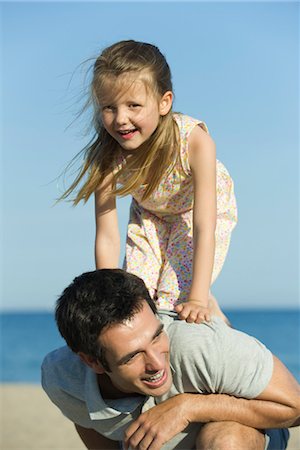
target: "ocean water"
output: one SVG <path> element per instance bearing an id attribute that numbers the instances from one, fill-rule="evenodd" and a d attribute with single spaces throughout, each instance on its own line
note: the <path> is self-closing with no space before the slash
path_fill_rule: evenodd
<path id="1" fill-rule="evenodd" d="M 58 332 L 54 321 L 53 314 L 36 312 L 37 313 L 0 313 L 1 339 L 0 353 L 1 351 L 0 381 L 8 383 L 40 383 L 40 366 L 44 356 L 50 351 L 65 344 Z M 277 356 L 283 361 L 296 378 L 300 381 L 300 318 L 299 311 L 295 310 L 227 310 L 226 312 L 234 327 L 258 338 Z"/>

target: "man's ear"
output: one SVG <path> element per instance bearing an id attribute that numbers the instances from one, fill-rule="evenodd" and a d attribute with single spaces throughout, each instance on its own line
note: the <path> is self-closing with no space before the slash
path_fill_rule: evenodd
<path id="1" fill-rule="evenodd" d="M 82 352 L 79 352 L 77 353 L 81 360 L 92 369 L 95 373 L 99 374 L 103 374 L 105 371 L 105 370 L 101 364 L 93 357 L 89 355 Z"/>
<path id="2" fill-rule="evenodd" d="M 173 95 L 172 91 L 167 91 L 162 97 L 159 104 L 159 112 L 161 116 L 163 116 L 167 115 L 170 110 L 172 106 L 173 100 Z"/>

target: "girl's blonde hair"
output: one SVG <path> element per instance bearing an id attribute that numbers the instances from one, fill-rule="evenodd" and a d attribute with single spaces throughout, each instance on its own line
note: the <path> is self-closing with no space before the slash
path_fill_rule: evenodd
<path id="1" fill-rule="evenodd" d="M 156 46 L 146 43 L 130 40 L 119 42 L 105 49 L 97 59 L 94 65 L 90 99 L 89 103 L 93 105 L 93 123 L 96 133 L 89 145 L 84 150 L 84 164 L 75 180 L 62 196 L 61 200 L 67 198 L 79 185 L 85 179 L 73 202 L 76 206 L 82 199 L 85 203 L 109 174 L 113 172 L 113 194 L 123 196 L 129 194 L 135 189 L 142 185 L 146 185 L 143 198 L 148 198 L 158 185 L 162 178 L 174 165 L 179 155 L 179 148 L 178 129 L 172 115 L 172 109 L 165 115 L 160 117 L 158 126 L 152 136 L 135 151 L 122 167 L 118 171 L 114 170 L 118 156 L 122 151 L 120 146 L 103 127 L 99 106 L 99 100 L 107 79 L 115 78 L 115 82 L 121 75 L 127 74 L 131 77 L 136 74 L 141 77 L 147 89 L 153 94 L 160 98 L 168 91 L 172 91 L 172 85 L 170 68 L 165 58 Z M 126 170 L 126 178 L 122 176 Z"/>

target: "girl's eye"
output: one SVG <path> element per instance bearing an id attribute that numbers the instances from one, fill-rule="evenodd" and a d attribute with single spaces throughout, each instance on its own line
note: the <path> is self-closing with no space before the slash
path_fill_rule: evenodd
<path id="1" fill-rule="evenodd" d="M 101 109 L 104 111 L 112 111 L 113 110 L 113 106 L 109 105 L 105 106 Z"/>
<path id="2" fill-rule="evenodd" d="M 133 104 L 128 105 L 131 107 L 129 108 L 137 108 L 141 106 L 141 105 L 133 103 Z"/>

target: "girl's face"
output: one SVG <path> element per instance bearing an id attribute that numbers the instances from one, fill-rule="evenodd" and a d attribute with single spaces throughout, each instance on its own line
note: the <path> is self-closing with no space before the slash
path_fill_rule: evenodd
<path id="1" fill-rule="evenodd" d="M 132 80 L 127 73 L 116 78 L 109 79 L 106 83 L 100 99 L 100 107 L 102 123 L 106 130 L 121 146 L 125 150 L 130 152 L 139 148 L 154 132 L 158 125 L 160 116 L 166 115 L 171 110 L 173 96 L 171 91 L 168 91 L 161 97 L 147 89 L 145 83 L 141 77 Z"/>

